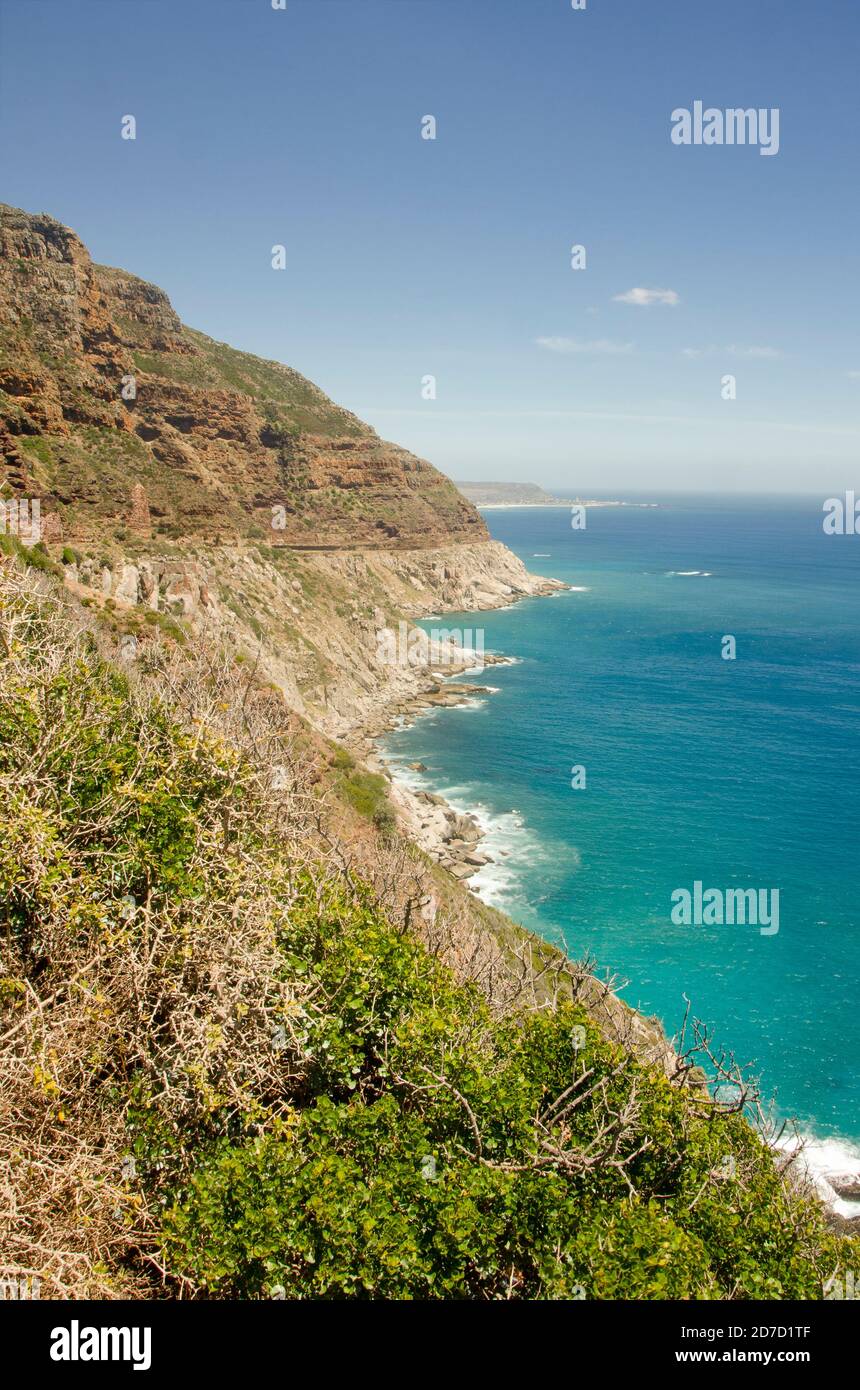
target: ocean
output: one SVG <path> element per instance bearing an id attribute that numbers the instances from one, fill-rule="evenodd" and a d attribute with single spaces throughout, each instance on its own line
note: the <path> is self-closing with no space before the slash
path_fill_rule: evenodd
<path id="1" fill-rule="evenodd" d="M 494 861 L 471 882 L 480 895 L 544 937 L 620 979 L 623 998 L 676 1033 L 687 1007 L 710 1027 L 715 1043 L 751 1067 L 779 1117 L 795 1118 L 829 1167 L 860 1169 L 860 1006 L 860 837 L 860 536 L 828 536 L 822 530 L 822 497 L 797 499 L 662 497 L 656 507 L 588 508 L 585 530 L 572 530 L 569 508 L 485 510 L 487 526 L 535 572 L 561 578 L 572 590 L 491 613 L 447 615 L 433 626 L 483 628 L 485 648 L 515 659 L 466 678 L 494 688 L 466 706 L 434 712 L 388 736 L 383 749 L 397 774 L 479 814 Z M 731 889 L 755 889 L 763 914 L 756 925 L 719 921 Z M 679 895 L 684 888 L 693 897 L 720 890 L 703 922 L 684 920 Z M 413 760 L 427 764 L 426 774 L 406 770 Z"/>

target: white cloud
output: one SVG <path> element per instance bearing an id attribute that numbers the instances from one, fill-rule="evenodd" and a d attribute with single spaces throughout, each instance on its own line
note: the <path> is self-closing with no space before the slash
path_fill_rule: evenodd
<path id="1" fill-rule="evenodd" d="M 848 377 L 853 380 L 860 380 L 860 370 L 850 370 L 846 373 Z"/>
<path id="2" fill-rule="evenodd" d="M 777 359 L 782 357 L 782 352 L 775 348 L 768 346 L 752 345 L 748 346 L 730 345 L 726 350 L 730 355 L 748 358 L 765 359 Z"/>
<path id="3" fill-rule="evenodd" d="M 680 297 L 674 290 L 658 289 L 649 289 L 636 287 L 613 297 L 614 302 L 618 302 L 647 307 L 656 304 L 662 304 L 674 306 L 679 303 Z"/>
<path id="4" fill-rule="evenodd" d="M 744 345 L 732 344 L 722 347 L 711 345 L 705 348 L 696 348 L 688 347 L 681 350 L 683 356 L 690 358 L 719 355 L 750 359 L 773 360 L 782 358 L 784 354 L 779 349 L 764 345 Z"/>
<path id="5" fill-rule="evenodd" d="M 568 337 L 556 336 L 554 337 L 540 337 L 535 340 L 537 345 L 549 351 L 560 354 L 611 355 L 626 355 L 634 350 L 634 343 L 620 343 L 605 339 L 583 341 Z"/>

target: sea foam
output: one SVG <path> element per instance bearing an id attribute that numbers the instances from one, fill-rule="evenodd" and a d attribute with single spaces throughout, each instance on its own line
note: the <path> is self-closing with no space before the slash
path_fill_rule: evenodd
<path id="1" fill-rule="evenodd" d="M 839 1189 L 851 1187 L 860 1192 L 860 1148 L 846 1140 L 836 1137 L 822 1139 L 809 1135 L 782 1139 L 777 1146 L 784 1153 L 797 1155 L 797 1163 L 814 1187 L 822 1203 L 836 1214 L 848 1220 L 860 1219 L 860 1198 L 848 1198 L 839 1195 Z"/>

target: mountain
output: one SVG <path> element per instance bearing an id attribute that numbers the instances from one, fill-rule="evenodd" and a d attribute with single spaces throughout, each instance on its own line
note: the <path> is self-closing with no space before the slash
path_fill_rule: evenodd
<path id="1" fill-rule="evenodd" d="M 454 1299 L 459 1300 L 812 1299 L 856 1269 L 857 1243 L 831 1233 L 813 1199 L 797 1190 L 740 1112 L 751 1083 L 701 1046 L 676 1057 L 655 1027 L 622 1004 L 587 971 L 472 900 L 379 815 L 377 782 L 287 714 L 281 697 L 207 643 L 153 642 L 144 660 L 115 647 L 97 609 L 83 610 L 66 588 L 5 558 L 0 568 L 0 1125 L 3 1142 L 0 1287 L 46 1299 Z M 726 1080 L 727 1099 L 712 1103 L 695 1061 Z"/>
<path id="2" fill-rule="evenodd" d="M 0 430 L 8 480 L 43 500 L 42 510 L 54 513 L 66 537 L 79 538 L 149 517 L 152 536 L 261 537 L 273 544 L 330 548 L 419 546 L 488 540 L 485 525 L 451 482 L 429 464 L 390 443 L 291 368 L 238 351 L 182 325 L 162 290 L 121 270 L 95 265 L 77 235 L 47 215 L 32 216 L 4 205 L 0 207 L 0 299 L 3 327 L 0 342 Z M 130 479 L 141 485 L 132 508 Z"/>
<path id="3" fill-rule="evenodd" d="M 124 271 L 95 265 L 76 234 L 51 217 L 0 205 L 0 493 L 40 502 L 43 541 L 54 560 L 64 560 L 66 582 L 82 597 L 127 624 L 130 609 L 227 641 L 252 658 L 296 710 L 337 738 L 374 729 L 395 717 L 401 703 L 433 685 L 429 665 L 400 667 L 378 659 L 379 632 L 440 609 L 488 608 L 563 586 L 531 576 L 507 548 L 491 540 L 480 514 L 436 468 L 379 436 L 292 368 L 243 353 L 182 325 L 162 290 Z"/>
<path id="4" fill-rule="evenodd" d="M 480 481 L 459 481 L 455 484 L 460 491 L 474 506 L 513 505 L 563 505 L 564 499 L 553 496 L 536 484 L 531 483 Z"/>

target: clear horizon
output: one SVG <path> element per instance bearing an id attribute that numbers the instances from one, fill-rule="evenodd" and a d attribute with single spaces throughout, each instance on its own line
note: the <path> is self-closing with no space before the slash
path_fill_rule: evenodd
<path id="1" fill-rule="evenodd" d="M 380 431 L 456 478 L 539 482 L 549 490 L 836 494 L 858 484 L 860 374 L 855 229 L 857 218 L 853 108 L 860 16 L 848 3 L 814 9 L 800 0 L 726 0 L 717 12 L 694 12 L 681 0 L 650 8 L 635 0 L 590 0 L 581 12 L 562 0 L 471 0 L 470 5 L 291 0 L 283 12 L 266 0 L 147 1 L 1 0 L 0 124 L 5 136 L 5 202 L 47 213 L 75 229 L 97 261 L 119 266 L 164 288 L 184 322 L 234 346 L 291 365 Z M 718 111 L 760 111 L 760 147 L 673 144 L 673 113 L 702 103 Z M 779 112 L 779 141 L 763 159 L 764 113 Z M 573 246 L 585 246 L 586 269 L 571 269 Z M 120 136 L 125 115 L 135 115 L 135 140 Z M 270 265 L 274 245 L 285 246 L 285 270 Z M 422 121 L 433 114 L 436 139 L 422 139 Z M 736 400 L 722 399 L 725 377 L 735 377 Z M 435 377 L 436 399 L 425 399 L 427 377 Z"/>
<path id="2" fill-rule="evenodd" d="M 614 500 L 618 498 L 683 498 L 688 497 L 729 499 L 734 498 L 752 502 L 756 500 L 767 501 L 773 500 L 773 493 L 767 491 L 691 488 L 662 488 L 644 489 L 632 487 L 619 490 L 612 487 L 592 489 L 595 500 L 601 499 Z M 779 497 L 779 501 L 822 499 L 826 489 L 820 488 L 784 490 Z M 525 480 L 518 478 L 467 478 L 454 476 L 453 480 L 459 485 L 481 485 L 488 486 L 498 483 L 519 483 Z M 552 495 L 564 500 L 557 488 L 547 486 L 538 481 L 537 485 Z"/>

